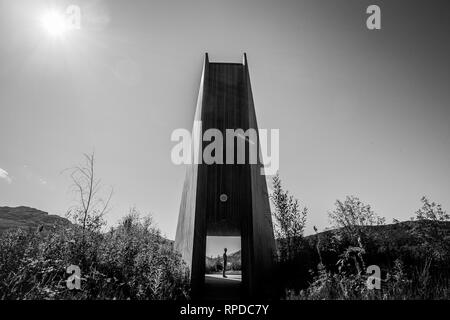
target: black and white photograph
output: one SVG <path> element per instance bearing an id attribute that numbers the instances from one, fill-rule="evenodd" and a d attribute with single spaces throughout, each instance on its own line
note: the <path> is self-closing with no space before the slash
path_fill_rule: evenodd
<path id="1" fill-rule="evenodd" d="M 0 305 L 18 308 L 25 302 L 49 307 L 64 302 L 64 308 L 94 301 L 125 311 L 134 307 L 163 311 L 165 319 L 266 318 L 287 310 L 298 312 L 310 305 L 318 312 L 330 304 L 343 311 L 343 301 L 380 308 L 395 301 L 446 301 L 450 301 L 450 1 L 443 0 L 0 0 Z"/>

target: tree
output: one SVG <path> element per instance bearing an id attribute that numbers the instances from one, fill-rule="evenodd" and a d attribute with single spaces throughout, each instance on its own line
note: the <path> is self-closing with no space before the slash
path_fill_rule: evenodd
<path id="1" fill-rule="evenodd" d="M 434 202 L 430 202 L 430 200 L 425 196 L 421 197 L 422 207 L 417 211 L 416 212 L 416 220 L 423 221 L 423 220 L 434 221 L 450 221 L 450 214 L 449 214 L 444 210 L 443 210 L 441 205 Z"/>
<path id="2" fill-rule="evenodd" d="M 84 162 L 77 166 L 67 169 L 69 171 L 72 182 L 71 189 L 75 195 L 76 204 L 69 208 L 67 215 L 73 222 L 81 226 L 84 234 L 85 230 L 92 231 L 98 231 L 105 223 L 104 216 L 110 209 L 109 205 L 113 192 L 112 187 L 109 193 L 106 194 L 106 198 L 102 192 L 102 187 L 101 179 L 97 178 L 95 173 L 95 160 L 94 153 L 90 154 L 84 154 Z"/>
<path id="3" fill-rule="evenodd" d="M 275 235 L 279 243 L 280 259 L 287 260 L 294 258 L 299 248 L 302 239 L 306 221 L 307 212 L 308 212 L 306 207 L 301 207 L 299 200 L 295 198 L 282 188 L 281 180 L 278 172 L 273 178 L 273 191 L 270 197 L 274 207 L 273 215 L 274 219 Z"/>
<path id="4" fill-rule="evenodd" d="M 372 210 L 370 205 L 364 204 L 358 197 L 352 196 L 347 196 L 344 202 L 337 200 L 335 204 L 336 208 L 331 212 L 329 212 L 329 217 L 333 226 L 337 228 L 339 233 L 343 236 L 344 239 L 350 242 L 348 247 L 340 256 L 338 263 L 340 271 L 341 269 L 353 263 L 358 275 L 365 269 L 365 263 L 363 257 L 365 250 L 363 243 L 369 237 L 371 230 L 367 227 L 371 226 L 382 225 L 385 223 L 385 218 L 380 217 Z"/>
<path id="5" fill-rule="evenodd" d="M 430 201 L 427 197 L 423 196 L 421 199 L 422 205 L 416 212 L 415 220 L 419 222 L 419 223 L 415 225 L 412 231 L 414 235 L 418 236 L 421 241 L 421 251 L 425 253 L 427 261 L 430 265 L 433 260 L 439 260 L 448 259 L 450 248 L 450 235 L 445 225 L 446 222 L 450 221 L 450 214 L 443 210 L 441 205 Z"/>
<path id="6" fill-rule="evenodd" d="M 385 222 L 385 218 L 380 217 L 372 210 L 370 205 L 367 205 L 360 201 L 359 197 L 353 196 L 347 196 L 344 202 L 337 200 L 335 204 L 337 206 L 333 211 L 329 212 L 329 217 L 333 226 L 339 229 L 344 235 L 349 240 L 355 245 L 359 244 L 362 235 L 364 231 L 362 227 L 379 225 L 383 225 Z"/>

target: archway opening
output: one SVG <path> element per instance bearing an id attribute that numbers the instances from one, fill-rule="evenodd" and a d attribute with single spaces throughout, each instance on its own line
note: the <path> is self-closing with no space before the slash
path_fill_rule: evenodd
<path id="1" fill-rule="evenodd" d="M 205 285 L 206 293 L 205 297 L 209 299 L 239 299 L 241 294 L 242 271 L 241 248 L 241 236 L 208 236 L 206 241 L 205 270 Z"/>

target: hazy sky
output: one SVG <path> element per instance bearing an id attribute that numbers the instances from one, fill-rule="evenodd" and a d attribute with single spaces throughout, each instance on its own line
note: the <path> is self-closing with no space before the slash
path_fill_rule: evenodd
<path id="1" fill-rule="evenodd" d="M 0 206 L 26 205 L 63 215 L 71 203 L 72 195 L 68 192 L 70 181 L 61 171 L 81 161 L 83 153 L 96 151 L 98 172 L 106 186 L 114 186 L 113 209 L 108 216 L 109 223 L 114 225 L 133 205 L 144 213 L 151 212 L 164 233 L 174 239 L 185 171 L 185 167 L 172 165 L 170 135 L 174 129 L 192 127 L 204 52 L 209 52 L 211 61 L 241 62 L 243 52 L 247 52 L 259 128 L 280 128 L 280 172 L 284 185 L 310 209 L 307 233 L 311 233 L 313 224 L 322 229 L 328 225 L 327 211 L 333 209 L 335 200 L 352 194 L 371 204 L 376 212 L 388 219 L 408 219 L 420 205 L 419 198 L 425 194 L 450 210 L 450 1 L 278 0 L 134 1 L 56 1 L 60 9 L 71 3 L 79 5 L 82 11 L 82 30 L 68 32 L 63 39 L 55 39 L 43 30 L 39 18 L 52 5 L 51 1 L 27 0 L 0 0 Z M 371 3 L 381 6 L 382 30 L 370 31 L 365 28 L 366 9 Z"/>

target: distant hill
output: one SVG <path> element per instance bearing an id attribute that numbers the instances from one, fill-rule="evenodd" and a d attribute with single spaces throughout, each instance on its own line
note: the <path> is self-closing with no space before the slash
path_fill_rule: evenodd
<path id="1" fill-rule="evenodd" d="M 450 246 L 450 222 L 441 221 L 433 223 L 426 221 L 407 221 L 384 225 L 359 227 L 365 236 L 362 240 L 365 251 L 364 260 L 366 265 L 378 265 L 383 270 L 389 270 L 393 268 L 396 260 L 400 259 L 407 268 L 413 269 L 423 263 L 423 256 L 421 252 L 426 249 L 423 238 L 426 237 L 432 243 L 434 237 L 438 234 L 436 246 Z M 310 270 L 317 270 L 318 265 L 321 261 L 327 271 L 338 272 L 338 262 L 346 249 L 354 244 L 348 242 L 339 229 L 333 229 L 299 239 L 298 252 L 294 261 L 281 272 L 288 275 L 295 275 L 298 282 L 295 285 L 302 288 L 307 287 L 312 279 Z M 439 271 L 442 275 L 450 272 L 449 266 Z M 280 240 L 278 240 L 278 250 L 280 247 Z M 321 252 L 319 257 L 318 246 Z M 287 281 L 294 285 L 288 278 Z"/>
<path id="2" fill-rule="evenodd" d="M 241 260 L 241 251 L 239 250 L 237 251 L 232 253 L 228 253 L 227 256 L 227 261 L 230 262 L 240 262 Z M 206 256 L 206 259 L 209 261 L 217 261 L 218 257 L 210 257 Z M 223 255 L 223 254 L 221 254 L 220 257 L 221 260 Z"/>
<path id="3" fill-rule="evenodd" d="M 221 254 L 220 256 L 216 257 L 210 257 L 206 256 L 206 265 L 207 273 L 214 272 L 216 272 L 218 267 L 216 266 L 220 266 L 220 270 L 222 270 L 221 267 L 223 262 L 222 259 L 223 259 Z M 227 255 L 227 265 L 229 265 L 229 267 L 233 267 L 236 270 L 240 270 L 241 266 L 241 252 L 239 249 L 238 251 L 228 254 Z"/>
<path id="4" fill-rule="evenodd" d="M 57 215 L 51 215 L 46 212 L 36 209 L 23 206 L 18 207 L 0 207 L 0 234 L 9 229 L 16 228 L 29 229 L 33 229 L 42 226 L 46 229 L 52 228 L 55 225 L 69 225 L 71 224 L 68 219 Z"/>
<path id="5" fill-rule="evenodd" d="M 431 223 L 429 220 L 417 221 L 418 220 L 410 221 L 406 221 L 389 224 L 373 226 L 367 226 L 359 227 L 366 233 L 371 233 L 373 238 L 378 242 L 382 242 L 386 244 L 401 245 L 406 243 L 410 243 L 417 240 L 416 235 L 414 231 Z M 305 240 L 315 247 L 318 237 L 322 238 L 322 240 L 337 236 L 341 230 L 338 229 L 332 229 L 304 237 Z M 436 221 L 434 224 L 435 231 L 441 232 L 444 237 L 450 238 L 450 222 L 446 221 Z"/>

